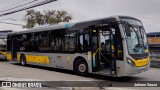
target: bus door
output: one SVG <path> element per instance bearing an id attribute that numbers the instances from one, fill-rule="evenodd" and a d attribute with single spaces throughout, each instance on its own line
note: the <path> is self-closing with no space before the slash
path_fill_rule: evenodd
<path id="1" fill-rule="evenodd" d="M 100 65 L 100 70 L 101 70 L 100 72 L 111 75 L 114 75 L 115 74 L 116 60 L 115 53 L 116 55 L 115 50 L 116 43 L 115 36 L 115 29 L 111 28 L 111 26 L 107 26 L 105 27 L 99 28 L 98 32 L 99 31 L 98 39 L 99 37 L 98 41 L 99 39 L 98 43 L 99 41 L 99 54 L 100 52 L 99 57 L 99 59 L 101 64 Z"/>
<path id="2" fill-rule="evenodd" d="M 92 72 L 96 72 L 99 71 L 100 62 L 98 61 L 100 61 L 99 58 L 100 60 L 99 55 L 99 47 L 98 43 L 99 45 L 98 40 L 98 30 L 94 29 L 92 29 L 91 32 L 91 53 L 92 67 Z"/>
<path id="3" fill-rule="evenodd" d="M 115 55 L 115 51 L 113 50 L 115 50 L 114 45 L 115 47 L 115 40 L 113 40 L 114 38 L 115 32 L 113 28 L 113 30 L 109 27 L 102 27 L 104 28 L 98 27 L 100 28 L 93 29 L 91 34 L 92 38 L 90 39 L 92 39 L 91 43 L 92 51 L 91 50 L 92 54 L 92 71 L 95 72 L 100 72 L 108 74 L 115 74 L 116 60 L 114 56 Z"/>
<path id="4" fill-rule="evenodd" d="M 17 59 L 17 40 L 14 38 L 13 37 L 12 44 L 12 52 L 11 50 L 12 54 L 11 52 L 12 58 L 12 60 Z"/>

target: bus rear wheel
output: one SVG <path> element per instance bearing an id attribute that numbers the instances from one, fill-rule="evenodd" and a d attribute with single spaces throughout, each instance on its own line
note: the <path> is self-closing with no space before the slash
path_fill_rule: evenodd
<path id="1" fill-rule="evenodd" d="M 83 76 L 86 76 L 88 73 L 88 68 L 87 63 L 83 60 L 79 59 L 81 60 L 78 60 L 75 64 L 74 70 L 76 74 Z"/>
<path id="2" fill-rule="evenodd" d="M 27 65 L 26 64 L 26 59 L 24 55 L 22 55 L 20 59 L 20 64 L 23 66 Z"/>

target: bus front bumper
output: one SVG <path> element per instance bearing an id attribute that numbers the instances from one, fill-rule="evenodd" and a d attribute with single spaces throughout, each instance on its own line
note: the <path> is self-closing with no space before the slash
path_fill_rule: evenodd
<path id="1" fill-rule="evenodd" d="M 148 71 L 150 64 L 143 66 L 139 67 L 133 66 L 134 67 L 131 66 L 127 63 L 126 62 L 124 69 L 123 77 L 124 76 L 128 76 L 140 73 L 147 71 Z"/>

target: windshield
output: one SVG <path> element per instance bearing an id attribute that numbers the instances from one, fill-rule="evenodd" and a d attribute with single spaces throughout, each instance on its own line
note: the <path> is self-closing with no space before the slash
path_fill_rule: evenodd
<path id="1" fill-rule="evenodd" d="M 137 25 L 128 25 L 128 28 L 125 28 L 124 26 L 125 33 L 126 31 L 130 33 L 129 37 L 127 34 L 126 37 L 126 38 L 128 49 L 129 54 L 141 54 L 148 53 L 148 47 L 146 34 L 142 26 L 137 26 L 139 25 L 135 26 Z"/>

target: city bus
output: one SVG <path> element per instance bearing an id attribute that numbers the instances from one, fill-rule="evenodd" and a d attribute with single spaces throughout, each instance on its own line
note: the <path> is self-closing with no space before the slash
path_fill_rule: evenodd
<path id="1" fill-rule="evenodd" d="M 0 59 L 5 60 L 6 58 L 6 46 L 7 42 L 6 44 L 7 40 L 7 34 L 13 31 L 11 30 L 1 30 L 0 33 Z"/>
<path id="2" fill-rule="evenodd" d="M 5 40 L 4 42 L 1 38 L 0 40 L 0 61 L 1 59 L 4 60 L 6 59 L 6 47 Z"/>
<path id="3" fill-rule="evenodd" d="M 149 57 L 147 37 L 143 26 L 141 21 L 133 17 L 125 16 L 111 16 L 111 17 L 79 22 L 65 22 L 57 24 L 39 27 L 24 31 L 19 32 L 9 33 L 7 37 L 7 59 L 10 60 L 17 61 L 22 65 L 29 65 L 27 64 L 36 65 L 47 67 L 50 67 L 69 70 L 73 70 L 76 74 L 81 75 L 86 75 L 89 73 L 117 77 L 127 76 L 147 71 L 149 67 L 150 62 L 149 61 Z"/>
<path id="4" fill-rule="evenodd" d="M 149 47 L 160 47 L 160 32 L 149 32 L 151 33 L 147 33 L 148 41 Z"/>
<path id="5" fill-rule="evenodd" d="M 153 61 L 160 61 L 160 32 L 149 32 L 151 33 L 147 33 L 148 41 L 150 53 L 150 59 Z"/>

